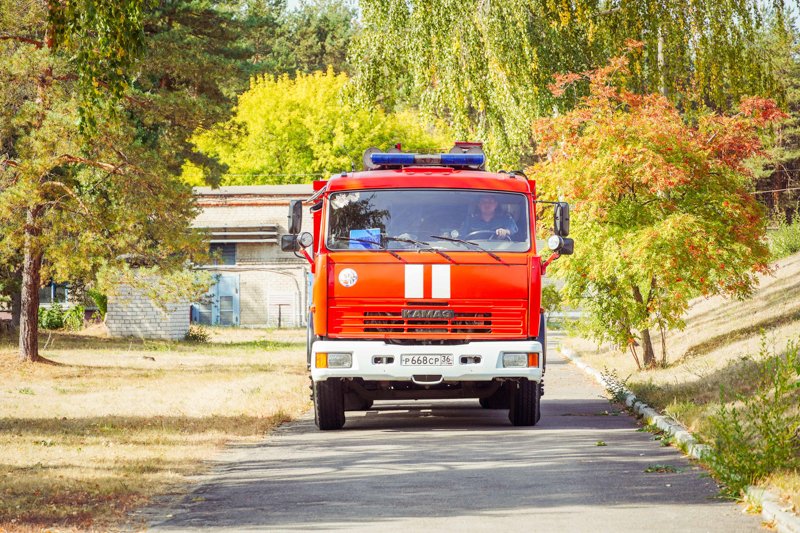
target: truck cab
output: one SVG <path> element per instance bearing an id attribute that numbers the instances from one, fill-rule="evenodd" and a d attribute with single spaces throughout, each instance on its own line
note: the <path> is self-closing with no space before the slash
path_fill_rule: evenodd
<path id="1" fill-rule="evenodd" d="M 367 150 L 363 172 L 344 173 L 314 184 L 316 193 L 306 201 L 293 201 L 290 207 L 289 234 L 282 237 L 282 249 L 305 256 L 311 264 L 314 277 L 308 324 L 308 358 L 317 426 L 322 430 L 339 429 L 344 426 L 346 410 L 369 409 L 375 400 L 477 398 L 483 407 L 508 409 L 512 425 L 536 425 L 546 362 L 545 323 L 540 309 L 541 279 L 550 261 L 572 252 L 572 240 L 568 238 L 568 205 L 555 202 L 556 234 L 550 241 L 549 259 L 543 260 L 536 248 L 537 202 L 535 184 L 521 173 L 485 172 L 483 151 L 475 143 L 458 143 L 449 154 L 413 154 Z M 298 234 L 304 203 L 314 218 L 314 234 Z"/>

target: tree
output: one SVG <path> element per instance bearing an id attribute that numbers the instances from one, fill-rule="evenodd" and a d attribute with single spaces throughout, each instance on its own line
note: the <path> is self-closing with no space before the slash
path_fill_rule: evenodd
<path id="1" fill-rule="evenodd" d="M 790 223 L 794 221 L 800 209 L 800 60 L 797 55 L 800 50 L 800 42 L 795 20 L 788 20 L 776 13 L 769 20 L 772 30 L 764 35 L 764 45 L 779 76 L 786 81 L 786 94 L 784 106 L 789 116 L 776 127 L 775 134 L 765 138 L 765 156 L 753 160 L 750 165 L 754 170 L 758 179 L 757 184 L 758 198 L 772 210 L 772 214 Z"/>
<path id="2" fill-rule="evenodd" d="M 747 158 L 759 152 L 761 145 L 757 130 L 785 116 L 772 101 L 758 98 L 743 99 L 738 114 L 731 116 L 705 112 L 698 117 L 696 125 L 687 124 L 674 106 L 661 94 L 638 95 L 624 88 L 629 74 L 626 58 L 615 58 L 609 65 L 589 73 L 589 95 L 581 99 L 574 110 L 559 117 L 539 119 L 533 129 L 542 160 L 529 169 L 545 199 L 565 198 L 574 203 L 572 223 L 577 245 L 575 255 L 551 268 L 567 281 L 563 293 L 590 313 L 589 331 L 598 339 L 611 340 L 630 350 L 639 363 L 634 345 L 641 343 L 644 367 L 656 365 L 650 330 L 683 327 L 681 317 L 694 295 L 726 294 L 739 297 L 748 296 L 756 284 L 755 273 L 767 272 L 768 250 L 764 242 L 765 225 L 762 209 L 752 194 L 752 176 L 743 164 Z M 563 75 L 551 89 L 556 95 L 584 77 L 580 75 Z"/>
<path id="3" fill-rule="evenodd" d="M 357 66 L 354 78 L 356 96 L 367 102 L 380 97 L 389 108 L 397 101 L 419 104 L 426 113 L 444 118 L 454 127 L 457 136 L 487 140 L 491 160 L 498 166 L 516 165 L 534 152 L 529 127 L 532 118 L 570 109 L 586 91 L 580 84 L 556 98 L 548 88 L 556 72 L 582 72 L 604 64 L 607 60 L 620 54 L 627 38 L 644 42 L 644 47 L 630 53 L 631 74 L 626 80 L 628 89 L 643 95 L 660 90 L 679 106 L 692 104 L 684 100 L 687 91 L 699 94 L 701 102 L 720 110 L 732 109 L 743 95 L 780 95 L 783 87 L 774 74 L 772 62 L 758 42 L 762 24 L 761 1 L 721 2 L 716 0 L 642 1 L 638 2 L 582 0 L 561 3 L 544 0 L 487 0 L 454 1 L 361 0 L 363 29 L 354 41 L 351 64 Z M 783 12 L 782 0 L 775 0 L 775 9 Z"/>
<path id="4" fill-rule="evenodd" d="M 299 9 L 289 12 L 286 18 L 286 39 L 290 45 L 294 61 L 288 64 L 287 72 L 300 72 L 308 74 L 317 71 L 323 71 L 331 66 L 336 73 L 349 71 L 346 58 L 350 42 L 354 35 L 356 27 L 356 11 L 341 0 L 317 0 L 312 3 L 302 3 Z"/>
<path id="5" fill-rule="evenodd" d="M 159 156 L 143 142 L 136 110 L 147 104 L 130 95 L 131 73 L 144 46 L 144 2 L 135 0 L 120 2 L 98 2 L 91 0 L 48 2 L 34 1 L 0 7 L 0 135 L 0 224 L 4 231 L 0 243 L 6 264 L 21 260 L 20 359 L 30 361 L 38 360 L 37 317 L 41 279 L 91 279 L 99 270 L 131 263 L 174 268 L 183 264 L 199 249 L 200 237 L 187 229 L 195 213 L 189 189 L 165 171 Z"/>
<path id="6" fill-rule="evenodd" d="M 284 1 L 273 0 L 251 5 L 248 12 L 257 24 L 251 40 L 255 54 L 254 63 L 258 71 L 277 75 L 301 73 L 307 74 L 332 67 L 335 72 L 348 72 L 347 51 L 356 29 L 356 10 L 341 0 L 319 0 L 309 3 L 304 2 L 296 9 L 287 11 Z"/>
<path id="7" fill-rule="evenodd" d="M 184 161 L 188 160 L 207 169 L 209 182 L 216 183 L 224 169 L 219 163 L 196 151 L 188 140 L 198 127 L 207 127 L 230 117 L 235 96 L 247 88 L 249 78 L 255 68 L 252 62 L 255 54 L 251 40 L 257 29 L 255 25 L 265 17 L 242 13 L 238 1 L 214 2 L 203 0 L 161 0 L 145 14 L 143 28 L 145 40 L 142 56 L 131 84 L 127 109 L 131 121 L 136 125 L 138 141 L 155 157 L 167 173 L 179 175 Z"/>
<path id="8" fill-rule="evenodd" d="M 335 74 L 330 68 L 326 73 L 299 74 L 293 79 L 286 75 L 276 78 L 266 75 L 252 79 L 251 88 L 239 97 L 234 116 L 231 120 L 199 132 L 194 138 L 197 148 L 209 157 L 217 159 L 229 168 L 221 183 L 225 185 L 310 182 L 314 178 L 360 166 L 363 151 L 370 146 L 388 147 L 399 142 L 408 150 L 433 150 L 449 145 L 450 141 L 444 134 L 424 128 L 412 111 L 389 115 L 378 108 L 370 110 L 346 105 L 341 100 L 341 92 L 348 79 L 345 74 Z M 187 163 L 184 178 L 192 184 L 203 184 L 203 168 Z"/>

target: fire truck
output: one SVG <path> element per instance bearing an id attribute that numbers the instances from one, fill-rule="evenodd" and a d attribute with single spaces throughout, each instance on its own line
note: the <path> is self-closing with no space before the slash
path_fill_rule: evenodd
<path id="1" fill-rule="evenodd" d="M 485 171 L 485 155 L 480 144 L 458 142 L 448 154 L 418 154 L 402 152 L 398 146 L 385 153 L 371 147 L 364 155 L 364 171 L 343 173 L 314 183 L 314 194 L 306 200 L 291 200 L 287 234 L 281 237 L 281 249 L 308 259 L 313 275 L 308 321 L 307 361 L 310 371 L 316 426 L 323 431 L 343 428 L 347 411 L 370 409 L 376 400 L 475 398 L 486 409 L 508 409 L 511 424 L 529 427 L 538 423 L 546 362 L 545 320 L 540 305 L 542 278 L 548 265 L 560 256 L 572 254 L 574 244 L 569 235 L 569 205 L 563 202 L 537 201 L 535 182 L 521 172 Z M 555 233 L 548 239 L 549 257 L 544 259 L 536 245 L 536 217 L 552 207 Z M 313 233 L 300 233 L 304 204 L 313 216 Z"/>

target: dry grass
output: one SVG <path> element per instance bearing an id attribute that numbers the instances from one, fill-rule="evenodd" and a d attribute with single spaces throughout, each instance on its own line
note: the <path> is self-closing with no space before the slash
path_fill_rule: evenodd
<path id="1" fill-rule="evenodd" d="M 800 514 L 800 472 L 795 471 L 791 472 L 781 472 L 770 477 L 765 483 L 767 485 L 774 489 L 783 495 L 784 503 L 793 510 L 796 514 Z"/>
<path id="2" fill-rule="evenodd" d="M 108 529 L 114 526 L 131 509 L 156 494 L 174 490 L 204 467 L 202 462 L 227 442 L 260 438 L 274 426 L 305 411 L 309 407 L 304 347 L 296 342 L 303 332 L 280 333 L 282 341 L 263 330 L 213 330 L 211 344 L 108 339 L 96 328 L 83 334 L 52 334 L 43 355 L 57 364 L 20 365 L 16 360 L 12 338 L 0 340 L 0 529 L 36 530 L 55 527 L 64 530 Z M 43 346 L 49 335 L 44 333 L 41 340 Z"/>
<path id="3" fill-rule="evenodd" d="M 797 339 L 800 334 L 800 253 L 778 261 L 774 275 L 762 277 L 759 290 L 753 298 L 743 301 L 730 301 L 717 297 L 693 301 L 685 317 L 687 326 L 683 332 L 669 332 L 666 337 L 668 353 L 664 367 L 639 372 L 630 354 L 622 353 L 607 345 L 598 345 L 584 339 L 571 339 L 566 343 L 578 352 L 595 368 L 613 370 L 643 400 L 673 416 L 701 437 L 710 435 L 709 416 L 720 406 L 720 390 L 748 395 L 754 391 L 754 372 L 758 365 L 760 353 L 782 353 L 790 339 Z M 800 502 L 800 474 L 788 472 L 777 475 L 771 482 L 782 490 L 787 498 Z M 661 339 L 656 335 L 654 345 L 660 358 Z"/>

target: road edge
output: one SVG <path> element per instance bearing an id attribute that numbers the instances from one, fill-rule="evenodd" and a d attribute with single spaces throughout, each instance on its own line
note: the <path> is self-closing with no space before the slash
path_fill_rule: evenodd
<path id="1" fill-rule="evenodd" d="M 640 416 L 648 423 L 657 427 L 671 437 L 676 443 L 678 448 L 690 457 L 703 461 L 705 456 L 710 450 L 709 446 L 699 443 L 689 430 L 672 418 L 660 413 L 655 409 L 638 399 L 634 393 L 623 387 L 621 393 L 625 404 L 636 414 Z M 760 507 L 762 519 L 766 522 L 774 525 L 775 529 L 778 533 L 800 533 L 800 517 L 782 507 L 778 496 L 767 489 L 751 486 L 745 490 L 745 499 L 752 505 Z M 583 361 L 576 352 L 567 347 L 559 346 L 558 350 L 566 359 L 590 376 L 607 390 L 613 388 L 620 388 L 618 383 L 613 384 L 606 380 L 601 373 Z"/>

